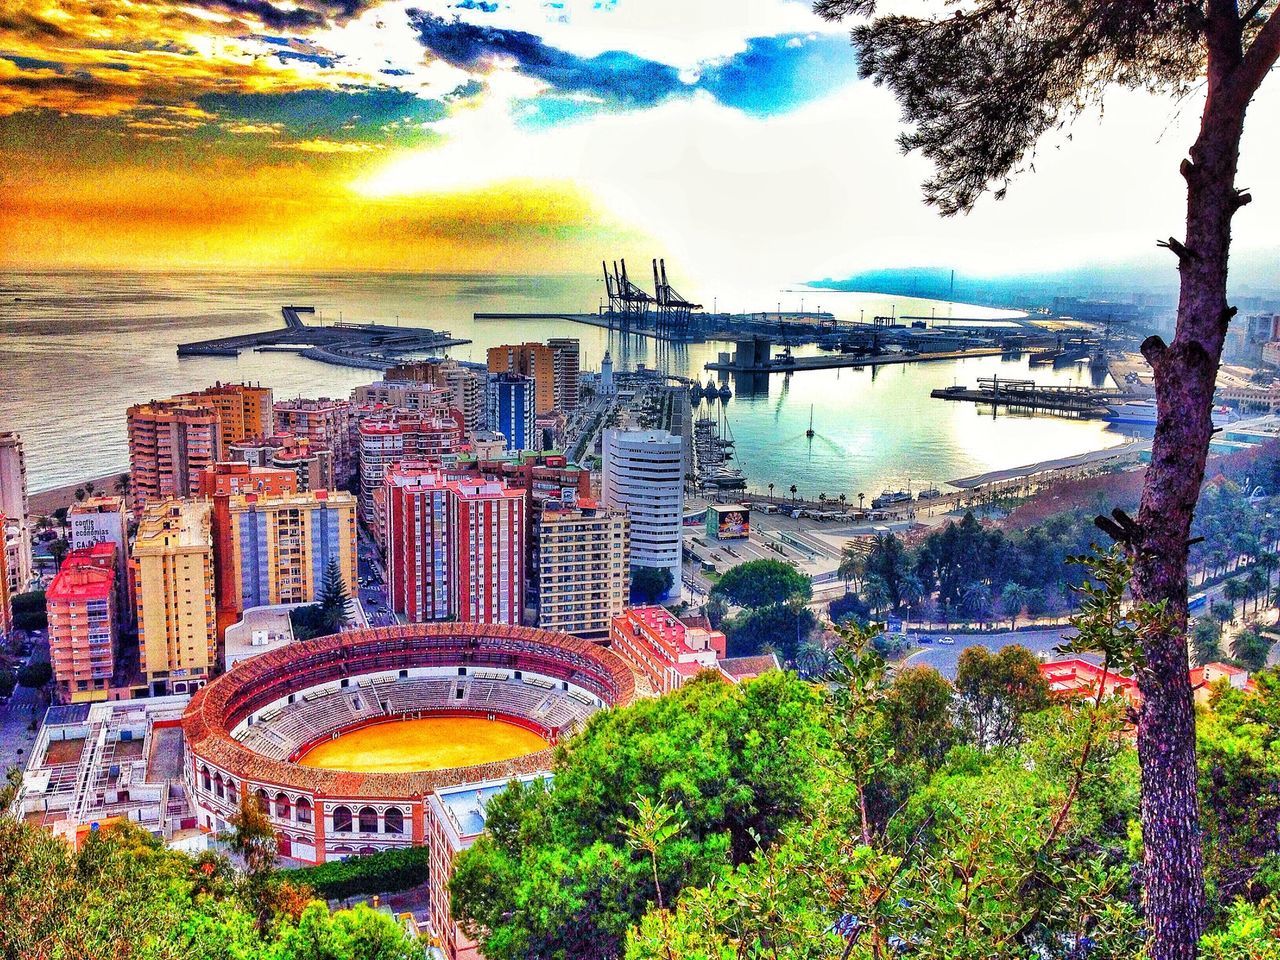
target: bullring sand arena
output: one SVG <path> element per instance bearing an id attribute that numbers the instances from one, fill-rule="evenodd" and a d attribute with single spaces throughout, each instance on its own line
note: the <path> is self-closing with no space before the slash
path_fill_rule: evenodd
<path id="1" fill-rule="evenodd" d="M 295 762 L 304 767 L 367 773 L 420 771 L 472 766 L 520 757 L 546 748 L 547 742 L 536 733 L 502 720 L 460 716 L 442 716 L 383 723 L 357 729 L 317 745 Z"/>

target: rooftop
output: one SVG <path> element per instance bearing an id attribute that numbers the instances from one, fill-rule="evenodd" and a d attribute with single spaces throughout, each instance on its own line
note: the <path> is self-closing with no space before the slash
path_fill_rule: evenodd
<path id="1" fill-rule="evenodd" d="M 211 516 L 210 502 L 203 500 L 169 500 L 146 507 L 140 521 L 134 550 L 161 549 L 167 547 L 189 548 L 210 546 Z"/>
<path id="2" fill-rule="evenodd" d="M 114 566 L 101 567 L 95 566 L 69 566 L 65 564 L 55 577 L 46 592 L 47 600 L 58 602 L 74 602 L 109 598 L 114 590 L 115 573 Z"/>

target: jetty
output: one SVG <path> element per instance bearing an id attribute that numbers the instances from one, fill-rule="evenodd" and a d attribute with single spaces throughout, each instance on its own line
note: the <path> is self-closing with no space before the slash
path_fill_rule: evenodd
<path id="1" fill-rule="evenodd" d="M 1080 386 L 1041 385 L 1032 380 L 1003 380 L 997 377 L 979 378 L 977 387 L 954 386 L 932 390 L 930 395 L 934 398 L 955 401 L 965 401 L 994 406 L 1046 411 L 1085 418 L 1106 416 L 1110 404 L 1132 398 L 1130 393 L 1122 391 L 1106 390 Z"/>
<path id="2" fill-rule="evenodd" d="M 1003 355 L 1006 351 L 1000 347 L 980 347 L 971 349 L 939 351 L 889 351 L 877 354 L 835 354 L 807 357 L 794 357 L 787 353 L 774 357 L 752 362 L 739 362 L 736 357 L 705 363 L 704 368 L 711 371 L 735 373 L 759 373 L 768 374 L 842 368 L 858 368 L 910 363 L 950 360 Z"/>
<path id="3" fill-rule="evenodd" d="M 315 307 L 287 305 L 281 309 L 285 326 L 271 330 L 181 344 L 177 347 L 178 357 L 234 357 L 247 348 L 261 352 L 293 351 L 304 357 L 333 365 L 383 371 L 399 362 L 404 355 L 432 352 L 470 343 L 469 339 L 455 338 L 447 331 L 436 331 L 422 327 L 404 327 L 372 323 L 365 324 L 340 322 L 328 325 L 309 325 L 301 315 L 314 315 Z"/>

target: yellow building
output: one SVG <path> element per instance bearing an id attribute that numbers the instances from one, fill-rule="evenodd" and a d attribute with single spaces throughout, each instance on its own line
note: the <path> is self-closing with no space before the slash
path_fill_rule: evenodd
<path id="1" fill-rule="evenodd" d="M 487 367 L 490 374 L 508 373 L 531 377 L 534 381 L 535 393 L 535 414 L 545 413 L 556 408 L 556 388 L 555 353 L 549 345 L 538 343 L 526 343 L 518 345 L 506 345 L 489 348 L 487 352 Z"/>
<path id="2" fill-rule="evenodd" d="M 149 506 L 141 516 L 132 555 L 132 573 L 136 593 L 140 667 L 153 695 L 193 692 L 205 683 L 217 658 L 217 644 L 211 506 L 207 500 L 171 500 Z"/>
<path id="3" fill-rule="evenodd" d="M 308 603 L 319 601 L 326 569 L 333 560 L 339 564 L 350 597 L 357 593 L 357 553 L 356 498 L 347 492 L 319 490 L 278 495 L 244 495 L 231 497 L 228 505 L 231 552 L 230 571 L 223 571 L 233 585 L 236 609 L 241 610 L 257 606 L 287 603 Z"/>
<path id="4" fill-rule="evenodd" d="M 625 512 L 600 509 L 594 501 L 583 498 L 574 505 L 561 507 L 556 503 L 544 507 L 537 525 L 536 564 L 539 628 L 564 632 L 587 639 L 602 641 L 608 639 L 613 618 L 622 613 L 628 600 L 630 581 L 630 522 Z"/>

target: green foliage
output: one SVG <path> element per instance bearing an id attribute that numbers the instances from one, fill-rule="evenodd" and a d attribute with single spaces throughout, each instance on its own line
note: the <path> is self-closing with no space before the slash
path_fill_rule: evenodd
<path id="1" fill-rule="evenodd" d="M 47 630 L 46 596 L 43 590 L 14 594 L 11 598 L 11 606 L 13 617 L 13 624 L 15 628 L 27 631 Z"/>
<path id="2" fill-rule="evenodd" d="M 0 669 L 0 698 L 6 698 L 11 695 L 18 683 L 16 674 L 12 671 L 7 669 Z"/>
<path id="3" fill-rule="evenodd" d="M 666 568 L 636 567 L 632 569 L 630 590 L 632 602 L 646 604 L 658 603 L 668 596 L 674 586 L 674 578 L 670 570 Z"/>
<path id="4" fill-rule="evenodd" d="M 1211 894 L 1225 904 L 1242 895 L 1255 902 L 1266 895 L 1280 895 L 1280 675 L 1274 669 L 1255 676 L 1255 694 L 1226 687 L 1215 695 L 1213 708 L 1200 714 L 1197 750 L 1203 824 L 1206 835 L 1206 873 Z"/>
<path id="5" fill-rule="evenodd" d="M 1243 667 L 1252 672 L 1260 671 L 1266 664 L 1273 643 L 1253 627 L 1247 627 L 1239 632 L 1232 640 L 1231 648 L 1234 659 Z"/>
<path id="6" fill-rule="evenodd" d="M 1201 619 L 1196 621 L 1190 633 L 1189 640 L 1192 661 L 1195 665 L 1200 666 L 1221 660 L 1223 655 L 1220 644 L 1221 627 L 1206 619 Z"/>
<path id="7" fill-rule="evenodd" d="M 812 585 L 810 579 L 786 563 L 778 560 L 762 559 L 741 564 L 727 571 L 713 589 L 713 595 L 723 597 L 736 605 L 752 609 L 784 604 L 793 597 L 799 596 L 807 601 L 812 595 Z"/>
<path id="8" fill-rule="evenodd" d="M 364 895 L 392 893 L 412 888 L 427 882 L 429 861 L 428 848 L 424 846 L 398 849 L 287 871 L 286 875 L 291 881 L 308 886 L 324 899 L 342 899 Z"/>
<path id="9" fill-rule="evenodd" d="M 982 646 L 968 647 L 962 652 L 957 669 L 956 688 L 958 695 L 958 709 L 970 741 L 981 748 L 1008 746 L 1020 737 L 1022 718 L 1049 706 L 1049 690 L 1034 654 L 1019 645 L 1010 645 L 995 653 Z"/>
<path id="10" fill-rule="evenodd" d="M 331 559 L 326 567 L 318 601 L 319 605 L 327 620 L 334 628 L 331 632 L 335 632 L 347 623 L 347 604 L 351 601 L 338 559 Z"/>
<path id="11" fill-rule="evenodd" d="M 743 610 L 721 622 L 721 628 L 727 636 L 727 655 L 732 656 L 746 656 L 776 649 L 786 662 L 794 661 L 800 649 L 817 625 L 816 615 L 806 606 L 801 604 L 774 604 L 768 606 Z"/>
<path id="12" fill-rule="evenodd" d="M 276 897 L 265 923 L 260 924 L 242 883 L 226 861 L 208 854 L 197 859 L 165 848 L 157 839 L 129 825 L 114 825 L 92 833 L 78 851 L 46 831 L 3 816 L 0 820 L 0 956 L 8 958 L 171 960 L 420 960 L 423 949 L 388 917 L 363 908 L 331 914 L 322 902 L 294 909 L 287 896 Z"/>
<path id="13" fill-rule="evenodd" d="M 758 845 L 771 843 L 783 828 L 814 809 L 821 789 L 823 758 L 831 758 L 821 720 L 822 691 L 784 673 L 772 672 L 739 687 L 710 676 L 699 677 L 669 696 L 598 714 L 556 757 L 553 792 L 537 784 L 512 786 L 488 804 L 488 832 L 458 858 L 451 888 L 455 914 L 482 940 L 481 952 L 491 960 L 537 957 L 613 958 L 619 954 L 626 931 L 656 899 L 658 888 L 668 900 L 687 886 L 707 883 L 724 867 L 747 860 Z M 648 858 L 637 857 L 631 845 L 644 810 L 669 811 L 682 828 L 663 835 Z"/>
<path id="14" fill-rule="evenodd" d="M 1205 935 L 1200 943 L 1202 960 L 1280 960 L 1280 898 L 1270 898 L 1258 906 L 1241 900 L 1233 904 L 1226 923 L 1222 929 Z"/>
<path id="15" fill-rule="evenodd" d="M 959 741 L 961 733 L 953 718 L 955 688 L 932 667 L 905 667 L 897 672 L 886 698 L 886 718 L 897 755 L 903 761 L 919 761 L 932 770 L 940 765 L 950 748 Z"/>
<path id="16" fill-rule="evenodd" d="M 16 679 L 19 684 L 25 687 L 38 689 L 49 683 L 53 677 L 52 665 L 47 661 L 33 661 L 25 664 L 17 671 Z"/>

